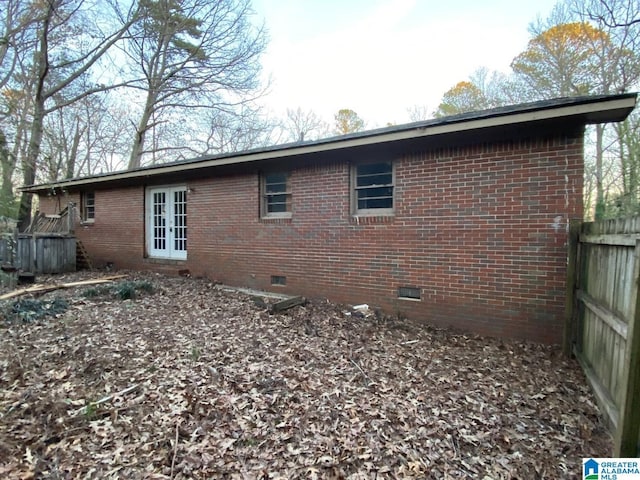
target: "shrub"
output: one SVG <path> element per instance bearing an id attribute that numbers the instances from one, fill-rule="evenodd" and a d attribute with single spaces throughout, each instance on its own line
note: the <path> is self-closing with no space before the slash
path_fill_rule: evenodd
<path id="1" fill-rule="evenodd" d="M 115 296 L 121 300 L 133 299 L 136 297 L 136 293 L 135 282 L 125 281 L 117 284 L 114 288 L 114 292 Z"/>
<path id="2" fill-rule="evenodd" d="M 134 282 L 135 289 L 142 291 L 146 293 L 153 293 L 154 289 L 153 285 L 150 281 L 143 280 Z"/>
<path id="3" fill-rule="evenodd" d="M 7 313 L 7 319 L 11 321 L 24 322 L 31 322 L 42 319 L 48 316 L 55 316 L 64 313 L 68 308 L 68 302 L 61 298 L 57 297 L 52 300 L 22 299 L 13 302 Z"/>
<path id="4" fill-rule="evenodd" d="M 99 285 L 101 286 L 91 287 L 83 291 L 82 294 L 84 297 L 91 298 L 106 295 L 110 293 L 111 287 L 106 285 Z"/>
<path id="5" fill-rule="evenodd" d="M 93 298 L 103 296 L 112 296 L 121 300 L 133 299 L 137 297 L 137 292 L 153 293 L 154 289 L 153 284 L 148 281 L 123 281 L 113 285 L 104 285 L 88 288 L 83 291 L 82 295 L 88 298 Z"/>

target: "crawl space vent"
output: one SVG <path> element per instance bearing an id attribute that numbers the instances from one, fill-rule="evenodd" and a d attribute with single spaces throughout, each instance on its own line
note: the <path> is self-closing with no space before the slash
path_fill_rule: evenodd
<path id="1" fill-rule="evenodd" d="M 403 286 L 398 288 L 398 297 L 401 298 L 419 300 L 421 296 L 420 288 Z"/>

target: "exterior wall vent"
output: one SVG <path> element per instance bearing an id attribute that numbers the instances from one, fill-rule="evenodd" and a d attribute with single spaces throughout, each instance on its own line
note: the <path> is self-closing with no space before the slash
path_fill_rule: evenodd
<path id="1" fill-rule="evenodd" d="M 276 285 L 285 286 L 286 284 L 286 276 L 272 275 L 271 278 L 271 285 Z"/>
<path id="2" fill-rule="evenodd" d="M 420 288 L 414 287 L 402 286 L 398 288 L 398 298 L 404 299 L 419 300 L 421 299 L 421 293 Z"/>

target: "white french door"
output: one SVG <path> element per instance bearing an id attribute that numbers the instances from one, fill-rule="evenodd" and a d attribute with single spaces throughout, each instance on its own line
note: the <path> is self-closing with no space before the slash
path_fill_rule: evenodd
<path id="1" fill-rule="evenodd" d="M 186 187 L 164 187 L 162 188 L 152 188 L 147 190 L 147 228 L 148 252 L 151 257 L 156 257 L 174 259 L 187 259 L 187 192 Z"/>

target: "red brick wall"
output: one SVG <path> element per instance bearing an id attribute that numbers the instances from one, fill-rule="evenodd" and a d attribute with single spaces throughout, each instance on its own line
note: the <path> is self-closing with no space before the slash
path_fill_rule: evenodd
<path id="1" fill-rule="evenodd" d="M 298 167 L 291 172 L 293 214 L 290 220 L 269 221 L 259 219 L 259 183 L 257 171 L 188 182 L 188 259 L 184 262 L 158 262 L 143 258 L 143 187 L 112 191 L 96 191 L 96 224 L 78 229 L 78 235 L 97 262 L 113 261 L 117 268 L 151 268 L 175 273 L 185 267 L 193 273 L 234 285 L 275 290 L 348 303 L 367 303 L 391 314 L 399 314 L 443 326 L 451 326 L 478 333 L 554 343 L 560 342 L 564 307 L 567 227 L 570 218 L 582 218 L 582 132 L 571 136 L 444 149 L 396 158 L 396 214 L 392 217 L 355 219 L 350 215 L 349 166 L 343 163 Z M 421 301 L 397 299 L 398 286 L 420 287 Z M 269 285 L 272 274 L 286 276 L 287 287 Z"/>
<path id="2" fill-rule="evenodd" d="M 139 187 L 113 190 L 95 190 L 95 222 L 85 223 L 77 216 L 75 224 L 75 232 L 78 239 L 82 241 L 90 255 L 93 264 L 98 267 L 104 267 L 109 261 L 120 268 L 143 268 L 144 240 L 144 187 Z M 39 208 L 44 213 L 57 213 L 60 205 L 65 206 L 70 202 L 74 202 L 78 207 L 77 212 L 80 212 L 80 194 L 71 194 L 70 195 L 41 197 Z"/>

